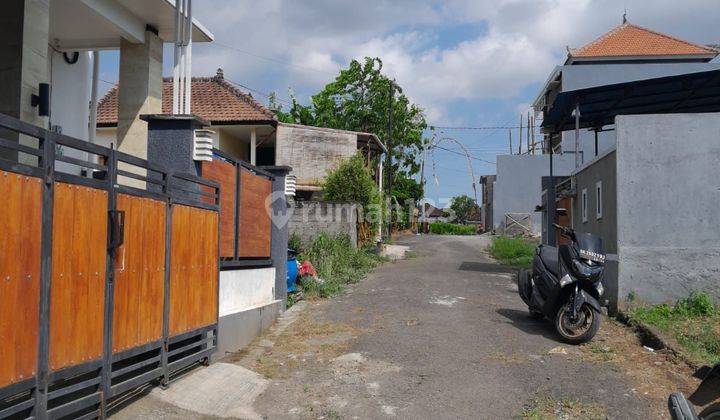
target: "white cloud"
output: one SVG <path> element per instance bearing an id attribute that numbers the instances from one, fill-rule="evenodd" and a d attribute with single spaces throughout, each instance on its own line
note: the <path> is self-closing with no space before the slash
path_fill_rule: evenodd
<path id="1" fill-rule="evenodd" d="M 720 33 L 716 24 L 716 0 L 657 1 L 627 0 L 454 0 L 419 3 L 411 0 L 366 2 L 326 0 L 305 1 L 277 0 L 259 2 L 241 1 L 206 0 L 195 3 L 196 16 L 214 32 L 218 43 L 287 63 L 273 62 L 219 47 L 199 47 L 194 59 L 195 73 L 212 73 L 216 67 L 223 67 L 228 77 L 255 87 L 283 92 L 288 85 L 301 92 L 317 91 L 351 59 L 378 55 L 385 62 L 385 70 L 403 86 L 410 97 L 425 109 L 434 123 L 449 121 L 448 105 L 455 101 L 499 98 L 512 99 L 526 86 L 544 81 L 553 66 L 563 62 L 566 45 L 577 48 L 620 23 L 623 10 L 627 5 L 630 20 L 638 24 L 700 43 L 720 41 Z M 440 47 L 437 41 L 438 35 L 452 30 L 455 25 L 479 25 L 481 35 Z"/>

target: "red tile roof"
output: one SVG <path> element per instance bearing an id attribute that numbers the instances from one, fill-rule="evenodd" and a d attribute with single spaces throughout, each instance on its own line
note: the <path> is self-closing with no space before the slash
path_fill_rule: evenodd
<path id="1" fill-rule="evenodd" d="M 241 91 L 224 79 L 222 70 L 220 68 L 215 77 L 192 77 L 192 86 L 191 109 L 192 113 L 214 124 L 223 124 L 239 122 L 268 122 L 276 120 L 274 113 L 253 99 L 252 96 Z M 116 85 L 98 102 L 97 125 L 101 127 L 116 126 L 118 119 L 118 86 Z M 170 114 L 172 110 L 172 78 L 164 78 L 162 96 L 162 114 Z"/>
<path id="2" fill-rule="evenodd" d="M 569 57 L 574 58 L 609 57 L 652 56 L 673 56 L 677 55 L 686 56 L 716 56 L 719 52 L 712 48 L 694 44 L 632 24 L 625 22 L 583 47 L 575 49 L 569 49 Z"/>

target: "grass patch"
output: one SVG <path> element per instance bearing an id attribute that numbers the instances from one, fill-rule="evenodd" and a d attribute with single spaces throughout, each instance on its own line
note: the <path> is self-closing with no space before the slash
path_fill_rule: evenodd
<path id="1" fill-rule="evenodd" d="M 610 361 L 614 359 L 616 355 L 616 351 L 612 348 L 607 346 L 603 346 L 596 344 L 590 344 L 589 351 L 599 359 L 603 361 Z"/>
<path id="2" fill-rule="evenodd" d="M 429 232 L 433 234 L 448 235 L 473 235 L 477 232 L 475 226 L 471 225 L 464 225 L 449 223 L 439 222 L 429 223 Z"/>
<path id="3" fill-rule="evenodd" d="M 511 237 L 498 236 L 493 239 L 493 242 L 489 249 L 491 255 L 505 265 L 521 268 L 530 268 L 531 266 L 537 244 L 537 241 L 519 237 L 509 238 Z"/>
<path id="4" fill-rule="evenodd" d="M 325 298 L 341 292 L 346 285 L 357 283 L 379 264 L 388 260 L 373 252 L 371 248 L 355 248 L 346 234 L 332 235 L 321 233 L 306 247 L 300 247 L 301 251 L 298 257 L 299 261 L 309 260 L 316 270 L 318 276 L 323 282 L 310 282 L 303 286 L 304 295 L 308 298 Z"/>
<path id="5" fill-rule="evenodd" d="M 607 410 L 604 406 L 593 403 L 585 403 L 579 400 L 570 398 L 563 398 L 559 400 L 549 397 L 534 400 L 530 404 L 526 404 L 523 409 L 517 417 L 522 419 L 533 420 L 568 419 L 598 420 L 607 418 Z"/>
<path id="6" fill-rule="evenodd" d="M 678 300 L 674 305 L 662 304 L 638 307 L 631 309 L 629 313 L 631 320 L 652 326 L 663 332 L 672 336 L 682 348 L 678 350 L 686 352 L 691 359 L 700 360 L 711 365 L 720 362 L 720 308 L 714 304 L 711 297 L 706 293 L 693 293 L 687 298 Z"/>

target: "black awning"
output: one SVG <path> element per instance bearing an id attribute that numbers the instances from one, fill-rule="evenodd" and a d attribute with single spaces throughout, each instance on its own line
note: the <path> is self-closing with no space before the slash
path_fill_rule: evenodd
<path id="1" fill-rule="evenodd" d="M 716 112 L 720 111 L 720 70 L 709 71 L 636 81 L 564 92 L 557 96 L 543 122 L 542 126 L 545 131 L 557 132 L 575 129 L 575 118 L 572 113 L 578 103 L 580 110 L 580 128 L 590 128 L 613 124 L 616 115 Z"/>

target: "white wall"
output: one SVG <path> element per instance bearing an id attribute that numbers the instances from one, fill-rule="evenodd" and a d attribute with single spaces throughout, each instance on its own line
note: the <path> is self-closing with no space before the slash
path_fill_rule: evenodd
<path id="1" fill-rule="evenodd" d="M 220 272 L 220 285 L 219 316 L 222 317 L 274 302 L 275 270 L 274 266 L 268 268 L 250 269 L 228 270 Z"/>
<path id="2" fill-rule="evenodd" d="M 63 134 L 83 140 L 88 140 L 89 107 L 91 92 L 92 66 L 91 52 L 80 52 L 76 64 L 69 64 L 64 60 L 62 52 L 52 51 L 50 60 L 51 74 L 51 94 L 50 121 L 51 127 L 58 126 Z M 56 170 L 78 174 L 80 170 L 77 166 L 66 164 L 59 161 L 56 165 Z M 87 159 L 86 153 L 64 147 L 61 152 L 66 156 L 82 159 Z"/>
<path id="3" fill-rule="evenodd" d="M 707 291 L 720 300 L 720 211 L 720 166 L 717 161 L 720 154 L 720 113 L 692 114 L 621 116 L 616 117 L 617 137 L 617 208 L 619 279 L 619 299 L 626 299 L 630 296 L 649 302 L 671 301 L 688 295 L 691 291 Z"/>
<path id="4" fill-rule="evenodd" d="M 504 223 L 505 213 L 530 213 L 534 232 L 539 234 L 541 230 L 541 213 L 534 211 L 535 207 L 541 204 L 541 195 L 542 191 L 541 180 L 542 176 L 549 176 L 549 155 L 498 155 L 497 160 L 497 177 L 494 184 L 493 197 L 493 225 L 497 229 Z M 553 176 L 568 176 L 574 167 L 574 155 L 553 155 Z"/>

